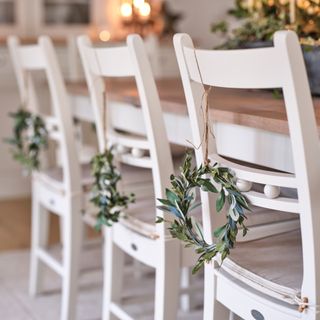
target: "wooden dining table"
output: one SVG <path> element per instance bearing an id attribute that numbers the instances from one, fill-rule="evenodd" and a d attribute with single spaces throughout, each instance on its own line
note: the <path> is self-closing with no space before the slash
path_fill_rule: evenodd
<path id="1" fill-rule="evenodd" d="M 213 88 L 209 97 L 209 115 L 213 126 L 218 152 L 222 155 L 231 157 L 288 172 L 293 172 L 292 149 L 289 136 L 289 131 L 284 102 L 282 98 L 276 97 L 272 91 L 261 90 Z M 190 124 L 181 80 L 176 78 L 160 79 L 156 81 L 163 111 L 169 142 L 188 147 L 192 145 L 187 141 L 192 141 Z M 135 82 L 131 79 L 123 78 L 115 80 L 106 80 L 106 86 L 108 97 L 108 102 L 111 112 L 113 123 L 117 128 L 130 131 L 137 134 L 145 134 L 141 111 L 139 98 Z M 71 100 L 75 116 L 86 121 L 94 121 L 92 108 L 90 104 L 89 94 L 85 81 L 79 82 L 67 83 L 67 87 Z M 320 98 L 314 98 L 314 105 L 317 122 L 320 128 Z M 123 115 L 125 111 L 126 117 L 124 121 Z"/>

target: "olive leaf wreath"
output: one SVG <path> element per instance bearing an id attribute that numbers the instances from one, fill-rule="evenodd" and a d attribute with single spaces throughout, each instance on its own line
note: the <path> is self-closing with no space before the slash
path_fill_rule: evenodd
<path id="1" fill-rule="evenodd" d="M 13 158 L 21 164 L 26 170 L 28 174 L 34 170 L 38 170 L 40 166 L 39 155 L 43 148 L 47 147 L 48 133 L 46 129 L 44 121 L 41 117 L 21 108 L 17 112 L 8 114 L 14 119 L 13 137 L 4 140 L 12 146 L 12 150 Z"/>
<path id="2" fill-rule="evenodd" d="M 109 149 L 106 149 L 105 152 L 96 155 L 91 162 L 92 173 L 95 179 L 95 181 L 92 187 L 92 196 L 91 201 L 95 206 L 99 208 L 97 219 L 96 229 L 100 230 L 103 225 L 110 226 L 114 223 L 119 221 L 124 209 L 126 209 L 130 203 L 134 202 L 135 198 L 134 194 L 127 195 L 118 191 L 118 183 L 121 179 L 121 176 L 114 163 L 113 146 Z"/>
<path id="3" fill-rule="evenodd" d="M 230 250 L 234 247 L 240 226 L 243 232 L 244 237 L 248 230 L 244 223 L 246 218 L 245 214 L 245 210 L 250 210 L 246 199 L 237 188 L 235 184 L 235 178 L 229 168 L 224 167 L 220 167 L 218 163 L 212 165 L 209 163 L 192 168 L 192 157 L 189 152 L 186 156 L 179 175 L 171 175 L 171 189 L 166 189 L 166 199 L 157 199 L 163 205 L 157 206 L 158 209 L 168 212 L 173 215 L 175 219 L 170 225 L 169 230 L 172 236 L 184 242 L 187 247 L 195 246 L 196 253 L 200 255 L 196 264 L 193 269 L 193 273 L 197 272 L 205 262 L 210 262 L 219 252 L 222 261 L 230 254 Z M 195 203 L 195 188 L 199 188 L 203 191 L 218 194 L 216 201 L 216 211 L 219 213 L 225 206 L 229 206 L 226 224 L 218 228 L 214 231 L 214 235 L 218 240 L 215 244 L 208 244 L 204 238 L 201 226 L 194 218 L 190 216 L 191 211 L 202 203 Z M 164 222 L 164 218 L 158 217 L 156 223 Z M 221 187 L 218 190 L 217 186 Z"/>

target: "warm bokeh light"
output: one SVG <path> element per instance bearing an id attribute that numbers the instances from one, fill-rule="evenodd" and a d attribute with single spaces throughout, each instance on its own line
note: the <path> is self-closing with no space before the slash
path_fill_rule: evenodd
<path id="1" fill-rule="evenodd" d="M 145 0 L 133 0 L 133 3 L 134 7 L 139 8 L 144 4 Z"/>
<path id="2" fill-rule="evenodd" d="M 108 30 L 104 30 L 100 32 L 99 35 L 99 39 L 104 42 L 106 42 L 110 40 L 111 36 L 110 32 Z"/>
<path id="3" fill-rule="evenodd" d="M 145 2 L 145 3 L 142 4 L 139 8 L 139 12 L 141 16 L 145 17 L 149 16 L 151 12 L 151 8 L 150 4 Z"/>
<path id="4" fill-rule="evenodd" d="M 132 16 L 132 6 L 128 3 L 123 3 L 121 6 L 120 11 L 122 16 L 124 17 L 128 17 Z"/>

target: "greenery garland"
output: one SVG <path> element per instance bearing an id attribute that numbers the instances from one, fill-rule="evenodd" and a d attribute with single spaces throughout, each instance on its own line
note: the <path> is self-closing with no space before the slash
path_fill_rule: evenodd
<path id="1" fill-rule="evenodd" d="M 232 49 L 233 48 L 245 47 L 250 42 L 272 42 L 273 35 L 276 31 L 289 29 L 295 31 L 304 43 L 311 45 L 319 45 L 318 40 L 320 36 L 320 6 L 318 0 L 303 0 L 295 2 L 295 18 L 293 22 L 290 12 L 290 5 L 288 0 L 253 0 L 250 6 L 248 0 L 235 0 L 234 8 L 227 12 L 238 19 L 243 19 L 243 24 L 232 30 L 232 33 L 228 35 L 228 40 L 220 48 Z M 211 29 L 213 33 L 220 32 L 226 35 L 229 29 L 229 24 L 225 21 L 221 21 L 212 25 Z"/>
<path id="2" fill-rule="evenodd" d="M 21 108 L 15 113 L 10 113 L 10 117 L 14 119 L 13 137 L 6 139 L 6 142 L 13 146 L 12 150 L 13 158 L 19 162 L 26 170 L 28 174 L 33 170 L 38 170 L 40 166 L 39 158 L 39 154 L 42 148 L 47 147 L 48 133 L 46 129 L 44 121 L 37 115 L 35 115 Z"/>
<path id="3" fill-rule="evenodd" d="M 135 198 L 134 194 L 126 195 L 118 191 L 117 187 L 118 183 L 121 179 L 121 175 L 114 165 L 114 160 L 113 149 L 112 146 L 109 150 L 105 150 L 105 152 L 97 155 L 91 160 L 92 173 L 95 179 L 92 189 L 92 195 L 91 201 L 95 206 L 99 208 L 96 227 L 99 231 L 103 225 L 112 226 L 113 223 L 118 222 L 124 209 L 128 208 L 128 204 L 134 202 Z"/>
<path id="4" fill-rule="evenodd" d="M 173 237 L 185 242 L 187 247 L 196 246 L 196 253 L 200 255 L 196 264 L 193 269 L 193 273 L 197 272 L 205 262 L 210 262 L 219 252 L 222 261 L 230 254 L 230 250 L 235 246 L 237 234 L 241 226 L 243 231 L 243 236 L 245 236 L 248 230 L 244 223 L 245 218 L 245 210 L 250 210 L 248 204 L 247 200 L 240 192 L 235 184 L 235 177 L 227 167 L 220 167 L 216 162 L 213 166 L 209 163 L 197 167 L 191 168 L 192 160 L 192 156 L 187 154 L 182 167 L 180 176 L 170 175 L 172 189 L 166 189 L 166 199 L 157 199 L 161 204 L 158 209 L 168 212 L 174 216 L 174 220 L 169 227 L 170 232 Z M 213 244 L 209 244 L 205 241 L 201 227 L 189 213 L 201 203 L 196 203 L 195 192 L 196 188 L 200 188 L 204 191 L 218 194 L 216 202 L 216 209 L 219 213 L 226 205 L 229 207 L 225 224 L 214 231 L 214 236 L 219 240 Z M 165 220 L 159 216 L 156 222 L 160 223 Z"/>

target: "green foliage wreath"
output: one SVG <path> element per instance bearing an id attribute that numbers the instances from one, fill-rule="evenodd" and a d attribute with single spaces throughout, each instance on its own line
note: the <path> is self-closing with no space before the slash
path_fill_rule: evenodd
<path id="1" fill-rule="evenodd" d="M 134 202 L 135 198 L 134 194 L 127 195 L 118 191 L 118 183 L 121 179 L 121 176 L 114 163 L 113 147 L 103 153 L 97 155 L 91 160 L 92 173 L 95 179 L 92 190 L 93 197 L 92 195 L 91 201 L 95 206 L 99 208 L 97 223 L 96 227 L 99 231 L 102 225 L 111 226 L 113 223 L 118 222 L 124 209 L 126 209 L 130 203 Z"/>
<path id="2" fill-rule="evenodd" d="M 244 223 L 246 218 L 245 214 L 245 210 L 249 210 L 248 201 L 240 192 L 235 185 L 235 177 L 227 167 L 220 167 L 216 162 L 213 166 L 210 163 L 192 168 L 192 156 L 188 153 L 181 169 L 181 175 L 171 175 L 171 189 L 166 189 L 166 199 L 157 199 L 161 204 L 158 208 L 173 215 L 174 219 L 169 228 L 171 235 L 185 243 L 187 247 L 194 246 L 199 256 L 198 260 L 193 270 L 194 274 L 202 267 L 205 262 L 209 262 L 218 254 L 220 254 L 222 261 L 230 254 L 230 250 L 235 246 L 237 234 L 241 226 L 244 237 L 248 230 Z M 199 188 L 206 192 L 218 194 L 216 202 L 216 211 L 219 213 L 225 206 L 229 206 L 225 224 L 214 231 L 214 235 L 217 239 L 216 243 L 210 244 L 205 241 L 201 227 L 189 213 L 201 203 L 195 203 L 195 189 Z M 157 223 L 164 222 L 163 218 L 158 217 Z"/>
<path id="3" fill-rule="evenodd" d="M 47 146 L 48 133 L 46 129 L 44 121 L 40 117 L 29 112 L 23 109 L 19 109 L 16 113 L 11 113 L 10 117 L 14 119 L 13 136 L 14 137 L 6 139 L 6 142 L 10 144 L 12 147 L 13 158 L 21 164 L 26 170 L 29 174 L 33 170 L 38 170 L 40 166 L 39 155 L 41 150 Z"/>

